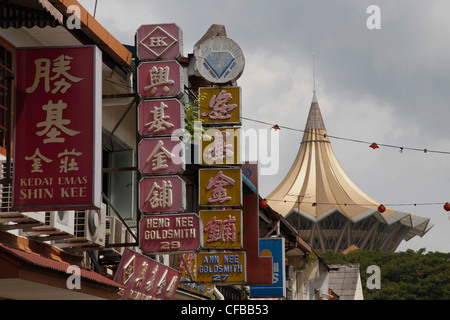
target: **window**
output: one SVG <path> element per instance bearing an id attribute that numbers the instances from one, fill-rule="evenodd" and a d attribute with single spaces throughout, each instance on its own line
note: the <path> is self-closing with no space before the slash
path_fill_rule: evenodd
<path id="1" fill-rule="evenodd" d="M 0 36 L 0 154 L 6 157 L 8 144 L 7 141 L 7 130 L 9 126 L 11 134 L 10 139 L 12 139 L 12 122 L 13 116 L 12 112 L 13 108 L 14 90 L 13 76 L 14 72 L 14 47 Z"/>

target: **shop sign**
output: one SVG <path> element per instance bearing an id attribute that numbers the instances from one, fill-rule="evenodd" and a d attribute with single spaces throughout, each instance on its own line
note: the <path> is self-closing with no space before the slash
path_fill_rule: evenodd
<path id="1" fill-rule="evenodd" d="M 209 298 L 213 298 L 214 292 L 214 285 L 210 285 L 202 283 L 195 282 L 196 260 L 196 253 L 186 253 L 178 255 L 178 271 L 182 273 L 181 279 L 179 284 L 179 288 L 205 296 Z"/>
<path id="2" fill-rule="evenodd" d="M 241 284 L 246 283 L 246 256 L 245 252 L 239 251 L 235 251 L 233 252 L 225 252 L 203 253 L 203 252 L 196 254 L 196 282 L 200 283 L 221 284 Z"/>
<path id="3" fill-rule="evenodd" d="M 178 271 L 167 266 L 159 263 L 145 256 L 127 248 L 124 253 L 114 278 L 114 281 L 124 286 L 119 292 L 119 300 L 172 300 L 176 292 L 181 276 Z"/>
<path id="4" fill-rule="evenodd" d="M 201 210 L 199 213 L 203 223 L 203 249 L 242 249 L 242 210 Z"/>
<path id="5" fill-rule="evenodd" d="M 184 116 L 183 105 L 176 99 L 164 99 L 162 100 L 145 100 L 140 103 L 138 107 L 139 129 L 139 133 L 143 136 L 169 136 L 177 130 L 184 128 Z"/>
<path id="6" fill-rule="evenodd" d="M 182 173 L 185 169 L 184 146 L 178 138 L 162 137 L 160 138 L 146 138 L 140 141 L 138 148 L 139 148 L 139 171 L 145 175 L 153 175 L 176 174 Z"/>
<path id="7" fill-rule="evenodd" d="M 250 297 L 286 297 L 285 266 L 285 238 L 268 238 L 266 239 L 260 239 L 259 244 L 260 256 L 268 257 L 272 257 L 273 273 L 272 285 L 254 285 L 250 286 Z"/>
<path id="8" fill-rule="evenodd" d="M 221 124 L 236 125 L 241 123 L 241 87 L 207 87 L 205 88 L 199 88 L 199 104 L 200 108 L 199 117 L 204 124 Z"/>
<path id="9" fill-rule="evenodd" d="M 142 212 L 147 214 L 162 213 L 178 213 L 184 211 L 186 208 L 186 188 L 184 180 L 180 177 L 176 175 L 167 176 L 145 177 L 139 183 L 139 207 Z"/>
<path id="10" fill-rule="evenodd" d="M 13 207 L 19 211 L 63 210 L 72 209 L 99 209 L 101 201 L 101 99 L 102 63 L 101 52 L 95 45 L 82 47 L 38 48 L 16 48 L 16 57 L 15 89 L 16 95 L 14 145 L 14 156 Z"/>
<path id="11" fill-rule="evenodd" d="M 197 214 L 191 213 L 185 214 L 155 215 L 149 216 L 145 216 L 141 219 L 139 224 L 140 232 L 140 237 L 139 246 L 143 253 L 150 254 L 161 254 L 199 251 L 202 241 L 202 222 Z"/>
<path id="12" fill-rule="evenodd" d="M 137 57 L 142 60 L 177 59 L 182 56 L 182 30 L 175 24 L 160 24 L 156 25 L 143 25 L 138 29 L 136 34 L 137 38 Z"/>
<path id="13" fill-rule="evenodd" d="M 218 169 L 204 168 L 206 169 L 199 169 L 199 206 L 242 206 L 242 181 L 241 170 L 240 168 Z"/>
<path id="14" fill-rule="evenodd" d="M 200 75 L 208 81 L 214 83 L 227 83 L 235 81 L 242 75 L 245 64 L 244 54 L 238 44 L 231 39 L 223 36 L 218 36 L 206 40 L 194 49 L 195 62 L 195 66 Z"/>
<path id="15" fill-rule="evenodd" d="M 244 195 L 243 204 L 243 248 L 247 255 L 247 282 L 250 284 L 272 284 L 272 257 L 260 256 L 259 243 L 259 194 L 249 193 Z"/>
<path id="16" fill-rule="evenodd" d="M 164 61 L 146 62 L 141 63 L 137 68 L 138 76 L 138 92 L 144 99 L 157 98 L 176 97 L 180 95 L 183 89 L 183 77 L 182 75 L 183 69 L 177 61 L 171 60 Z"/>
<path id="17" fill-rule="evenodd" d="M 202 160 L 202 164 L 209 165 L 236 165 L 240 164 L 240 128 L 207 128 L 202 136 L 202 148 L 200 148 L 202 154 L 201 158 Z"/>

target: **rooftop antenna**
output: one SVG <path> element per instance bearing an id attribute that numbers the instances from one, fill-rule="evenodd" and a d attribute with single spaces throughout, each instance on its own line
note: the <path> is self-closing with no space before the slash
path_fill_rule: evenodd
<path id="1" fill-rule="evenodd" d="M 313 101 L 311 102 L 317 102 L 316 94 L 315 75 L 315 54 L 314 52 L 312 53 L 313 57 Z"/>

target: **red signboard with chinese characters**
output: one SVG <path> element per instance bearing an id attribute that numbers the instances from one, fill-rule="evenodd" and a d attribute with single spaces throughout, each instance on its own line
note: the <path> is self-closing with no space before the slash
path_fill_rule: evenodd
<path id="1" fill-rule="evenodd" d="M 181 93 L 183 84 L 182 69 L 181 65 L 176 61 L 168 61 L 143 62 L 138 67 L 138 93 L 145 99 L 176 97 Z"/>
<path id="2" fill-rule="evenodd" d="M 176 175 L 170 175 L 168 176 L 159 176 L 143 178 L 139 183 L 139 208 L 142 212 L 147 214 L 162 213 L 175 213 L 184 211 L 186 207 L 186 189 L 184 180 L 180 177 Z"/>
<path id="3" fill-rule="evenodd" d="M 174 59 L 178 59 L 182 54 L 182 30 L 175 24 L 161 24 L 157 25 L 143 25 L 136 31 L 137 41 L 137 55 L 139 59 L 144 60 Z"/>
<path id="4" fill-rule="evenodd" d="M 184 113 L 182 103 L 175 99 L 159 99 L 155 100 L 145 100 L 140 103 L 138 109 L 139 117 L 139 133 L 143 136 L 159 136 L 170 135 L 177 130 L 184 128 Z"/>
<path id="5" fill-rule="evenodd" d="M 144 216 L 139 223 L 140 235 L 139 248 L 146 254 L 152 254 L 175 253 L 199 251 L 202 241 L 202 234 L 201 230 L 202 222 L 199 216 L 193 213 L 187 213 L 185 214 L 178 214 L 160 215 Z"/>
<path id="6" fill-rule="evenodd" d="M 145 256 L 127 248 L 123 255 L 115 276 L 114 281 L 124 286 L 118 293 L 120 300 L 172 300 L 176 292 L 181 277 L 181 273 L 169 267 L 159 263 Z"/>
<path id="7" fill-rule="evenodd" d="M 16 49 L 16 95 L 14 153 L 14 179 L 13 206 L 18 211 L 81 209 L 100 208 L 101 194 L 101 70 L 101 51 L 95 46 L 83 47 L 39 48 Z"/>
<path id="8" fill-rule="evenodd" d="M 147 175 L 178 174 L 185 170 L 184 149 L 182 142 L 177 138 L 165 137 L 167 138 L 150 138 L 141 140 L 139 144 L 139 169 L 142 174 Z"/>

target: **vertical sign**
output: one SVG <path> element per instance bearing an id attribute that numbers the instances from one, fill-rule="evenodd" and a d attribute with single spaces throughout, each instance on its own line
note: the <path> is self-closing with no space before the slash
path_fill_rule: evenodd
<path id="1" fill-rule="evenodd" d="M 259 255 L 259 198 L 258 194 L 249 193 L 244 195 L 243 216 L 243 225 L 244 233 L 243 231 L 244 238 L 243 247 L 247 254 L 247 282 L 250 284 L 272 284 L 272 257 L 263 257 Z"/>
<path id="2" fill-rule="evenodd" d="M 273 261 L 273 281 L 272 285 L 254 285 L 250 286 L 250 297 L 286 297 L 285 270 L 285 249 L 284 238 L 268 238 L 266 239 L 260 239 L 259 244 L 260 256 L 268 257 L 272 257 Z"/>
<path id="3" fill-rule="evenodd" d="M 155 261 L 130 249 L 126 249 L 124 253 L 114 278 L 114 281 L 124 286 L 119 293 L 119 300 L 172 300 L 176 292 L 180 280 L 181 274 L 176 270 Z"/>
<path id="4" fill-rule="evenodd" d="M 14 151 L 14 180 L 13 205 L 16 210 L 23 211 L 48 210 L 63 210 L 67 208 L 88 209 L 100 208 L 101 196 L 101 73 L 101 51 L 94 46 L 82 47 L 38 48 L 16 49 L 16 95 Z"/>

